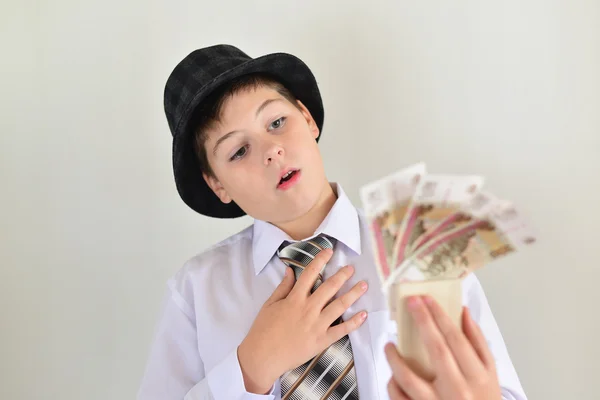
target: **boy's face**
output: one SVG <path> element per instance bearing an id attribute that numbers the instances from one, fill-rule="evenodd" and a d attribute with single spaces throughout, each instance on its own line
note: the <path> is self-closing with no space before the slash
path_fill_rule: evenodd
<path id="1" fill-rule="evenodd" d="M 251 217 L 277 224 L 281 224 L 296 220 L 308 213 L 326 194 L 330 187 L 325 175 L 317 142 L 319 129 L 306 107 L 300 103 L 298 108 L 270 87 L 261 87 L 256 89 L 239 92 L 224 102 L 220 122 L 209 130 L 205 144 L 208 161 L 216 177 L 203 176 L 218 197 L 225 203 L 234 201 Z M 291 171 L 291 175 L 282 181 L 282 176 Z"/>

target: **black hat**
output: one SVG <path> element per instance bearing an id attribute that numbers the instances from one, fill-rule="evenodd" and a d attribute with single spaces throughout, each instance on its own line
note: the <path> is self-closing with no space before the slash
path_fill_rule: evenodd
<path id="1" fill-rule="evenodd" d="M 286 87 L 304 104 L 312 115 L 319 129 L 319 139 L 323 128 L 324 114 L 322 101 L 315 77 L 305 63 L 291 54 L 281 53 L 268 54 L 257 58 L 252 58 L 232 45 L 216 45 L 193 51 L 180 62 L 172 72 L 167 81 L 164 93 L 164 107 L 169 126 L 173 137 L 172 158 L 176 187 L 183 201 L 196 212 L 207 216 L 219 218 L 236 218 L 246 214 L 234 201 L 228 204 L 222 203 L 205 182 L 197 156 L 194 149 L 194 129 L 193 122 L 194 112 L 200 103 L 214 90 L 231 80 L 247 74 L 258 73 L 268 74 Z"/>

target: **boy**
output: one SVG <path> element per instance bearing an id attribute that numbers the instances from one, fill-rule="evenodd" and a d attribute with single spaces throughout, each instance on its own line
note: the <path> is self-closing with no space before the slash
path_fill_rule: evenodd
<path id="1" fill-rule="evenodd" d="M 380 290 L 363 214 L 353 206 L 340 185 L 327 181 L 317 143 L 323 130 L 324 112 L 316 80 L 306 64 L 292 55 L 277 53 L 253 59 L 233 46 L 219 45 L 194 51 L 178 64 L 167 81 L 164 107 L 173 138 L 173 162 L 176 187 L 184 202 L 198 213 L 215 218 L 234 218 L 247 214 L 255 219 L 252 225 L 189 260 L 168 283 L 168 291 L 138 396 L 140 400 L 269 399 L 465 399 L 526 399 L 478 280 L 472 274 L 464 281 L 464 303 L 470 310 L 464 317 L 464 333 L 449 326 L 436 304 L 413 298 L 415 317 L 436 360 L 436 379 L 424 382 L 407 366 L 393 347 L 395 323 L 389 319 L 386 301 Z M 483 330 L 481 334 L 471 316 Z"/>

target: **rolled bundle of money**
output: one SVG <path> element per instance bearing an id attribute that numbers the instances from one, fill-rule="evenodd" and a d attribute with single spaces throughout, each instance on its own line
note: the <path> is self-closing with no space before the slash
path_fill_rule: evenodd
<path id="1" fill-rule="evenodd" d="M 434 361 L 430 357 L 421 335 L 410 312 L 407 307 L 407 300 L 410 296 L 421 295 L 431 296 L 449 316 L 454 323 L 461 329 L 462 305 L 462 278 L 402 282 L 394 285 L 396 292 L 394 296 L 397 302 L 395 309 L 394 316 L 397 326 L 398 335 L 397 348 L 401 355 L 418 375 L 428 380 L 433 379 L 435 375 L 433 367 Z"/>

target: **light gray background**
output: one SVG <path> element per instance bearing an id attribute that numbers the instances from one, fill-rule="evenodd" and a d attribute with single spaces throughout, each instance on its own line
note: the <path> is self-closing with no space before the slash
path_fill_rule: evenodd
<path id="1" fill-rule="evenodd" d="M 166 279 L 188 258 L 252 222 L 248 219 L 225 222 L 198 217 L 181 202 L 174 188 L 171 166 L 171 140 L 162 106 L 163 85 L 174 64 L 195 48 L 218 43 L 234 43 L 253 56 L 284 50 L 305 59 L 319 79 L 326 108 L 326 122 L 321 146 L 330 180 L 340 182 L 358 206 L 358 188 L 366 182 L 417 161 L 425 161 L 433 172 L 485 174 L 488 189 L 517 202 L 537 227 L 541 239 L 534 249 L 486 267 L 478 273 L 530 399 L 597 399 L 598 321 L 598 227 L 600 223 L 600 3 L 596 1 L 337 1 L 92 1 L 3 1 L 0 13 L 0 188 L 0 399 L 133 399 L 144 365 Z"/>

